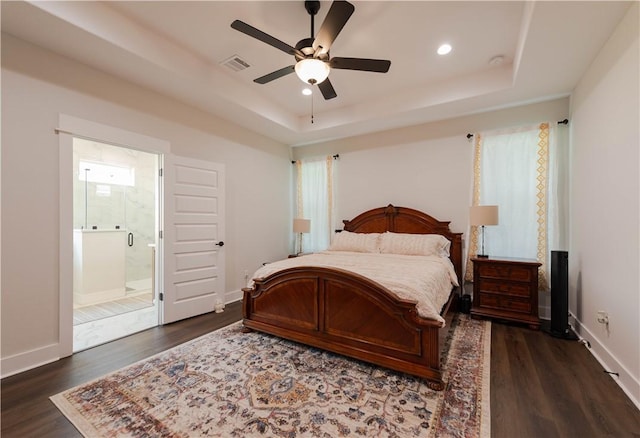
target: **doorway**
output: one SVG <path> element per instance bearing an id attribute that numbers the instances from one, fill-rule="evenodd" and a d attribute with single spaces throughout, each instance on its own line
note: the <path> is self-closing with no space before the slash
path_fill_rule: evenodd
<path id="1" fill-rule="evenodd" d="M 84 220 L 85 211 L 90 214 L 91 204 L 84 211 L 84 194 L 101 191 L 103 195 L 114 188 L 92 186 L 88 175 L 81 181 L 79 160 L 74 164 L 74 141 L 87 140 L 91 143 L 118 148 L 109 150 L 134 154 L 145 152 L 156 158 L 154 164 L 155 196 L 154 206 L 145 209 L 154 212 L 154 238 L 147 241 L 133 237 L 133 247 L 145 248 L 153 254 L 152 240 L 156 243 L 152 276 L 151 274 L 154 305 L 144 308 L 151 314 L 143 318 L 140 310 L 92 321 L 92 334 L 109 333 L 109 338 L 92 339 L 93 346 L 149 328 L 218 309 L 226 303 L 225 288 L 225 165 L 171 154 L 171 145 L 168 141 L 60 113 L 58 122 L 60 187 L 59 196 L 60 215 L 59 258 L 59 357 L 68 357 L 82 347 L 74 347 L 74 334 L 77 330 L 73 323 L 74 293 L 74 228 L 78 226 L 93 230 L 93 220 Z M 113 164 L 117 167 L 133 167 L 126 162 L 109 162 L 106 155 L 99 159 L 89 157 L 86 161 Z M 82 189 L 79 203 L 74 201 L 74 184 L 79 181 Z M 126 321 L 133 313 L 140 316 L 134 327 Z M 80 219 L 74 219 L 74 204 L 80 205 Z M 130 210 L 142 207 L 127 205 L 127 217 Z M 134 288 L 125 276 L 125 287 Z M 102 225 L 114 229 L 117 223 Z M 128 249 L 130 236 L 126 232 L 126 244 Z M 119 169 L 110 169 L 114 172 L 127 173 Z M 137 179 L 140 171 L 134 170 Z M 86 193 L 83 187 L 87 181 Z"/>
<path id="2" fill-rule="evenodd" d="M 160 309 L 156 284 L 156 248 L 159 225 L 159 155 L 88 139 L 73 137 L 73 329 L 73 352 L 80 351 L 158 325 Z"/>

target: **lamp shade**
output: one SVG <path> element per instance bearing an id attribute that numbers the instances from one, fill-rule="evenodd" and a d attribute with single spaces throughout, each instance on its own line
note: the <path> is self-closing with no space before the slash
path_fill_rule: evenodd
<path id="1" fill-rule="evenodd" d="M 498 225 L 498 205 L 484 205 L 482 206 L 474 206 L 470 207 L 470 224 L 475 226 L 490 225 Z"/>
<path id="2" fill-rule="evenodd" d="M 293 231 L 296 233 L 309 233 L 310 229 L 310 220 L 301 218 L 295 218 L 293 221 Z"/>
<path id="3" fill-rule="evenodd" d="M 299 60 L 295 65 L 295 71 L 298 77 L 305 83 L 318 84 L 324 81 L 328 77 L 330 70 L 329 65 L 325 62 L 318 59 L 310 58 Z"/>

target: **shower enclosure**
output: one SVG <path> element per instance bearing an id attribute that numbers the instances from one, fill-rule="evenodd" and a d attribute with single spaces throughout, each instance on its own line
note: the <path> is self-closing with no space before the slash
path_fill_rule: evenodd
<path id="1" fill-rule="evenodd" d="M 74 326 L 151 306 L 156 302 L 153 283 L 158 215 L 158 155 L 78 138 L 74 138 L 73 153 L 74 185 L 73 189 L 74 255 L 74 283 L 73 287 L 74 305 Z"/>

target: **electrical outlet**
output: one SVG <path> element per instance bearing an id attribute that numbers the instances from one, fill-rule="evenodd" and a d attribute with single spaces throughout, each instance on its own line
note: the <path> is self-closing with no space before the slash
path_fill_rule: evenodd
<path id="1" fill-rule="evenodd" d="M 608 313 L 605 311 L 598 311 L 597 314 L 597 322 L 603 324 L 607 325 L 609 324 L 609 320 Z"/>

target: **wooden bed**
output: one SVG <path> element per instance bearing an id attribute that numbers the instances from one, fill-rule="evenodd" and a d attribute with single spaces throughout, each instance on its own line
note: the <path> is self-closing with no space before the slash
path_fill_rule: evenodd
<path id="1" fill-rule="evenodd" d="M 436 390 L 444 389 L 440 366 L 440 339 L 441 325 L 438 321 L 419 317 L 414 301 L 400 300 L 385 287 L 360 275 L 343 270 L 318 267 L 298 267 L 284 270 L 255 281 L 253 287 L 243 289 L 243 323 L 246 330 L 257 330 L 399 371 L 425 378 L 429 387 Z M 462 285 L 462 252 L 461 233 L 451 233 L 448 222 L 441 222 L 426 214 L 412 209 L 390 205 L 362 213 L 350 221 L 344 220 L 344 230 L 359 233 L 381 233 L 386 231 L 416 234 L 441 234 L 451 241 L 450 256 L 458 278 L 458 283 Z M 442 317 L 452 308 L 459 294 L 458 288 L 454 288 L 441 312 Z"/>

